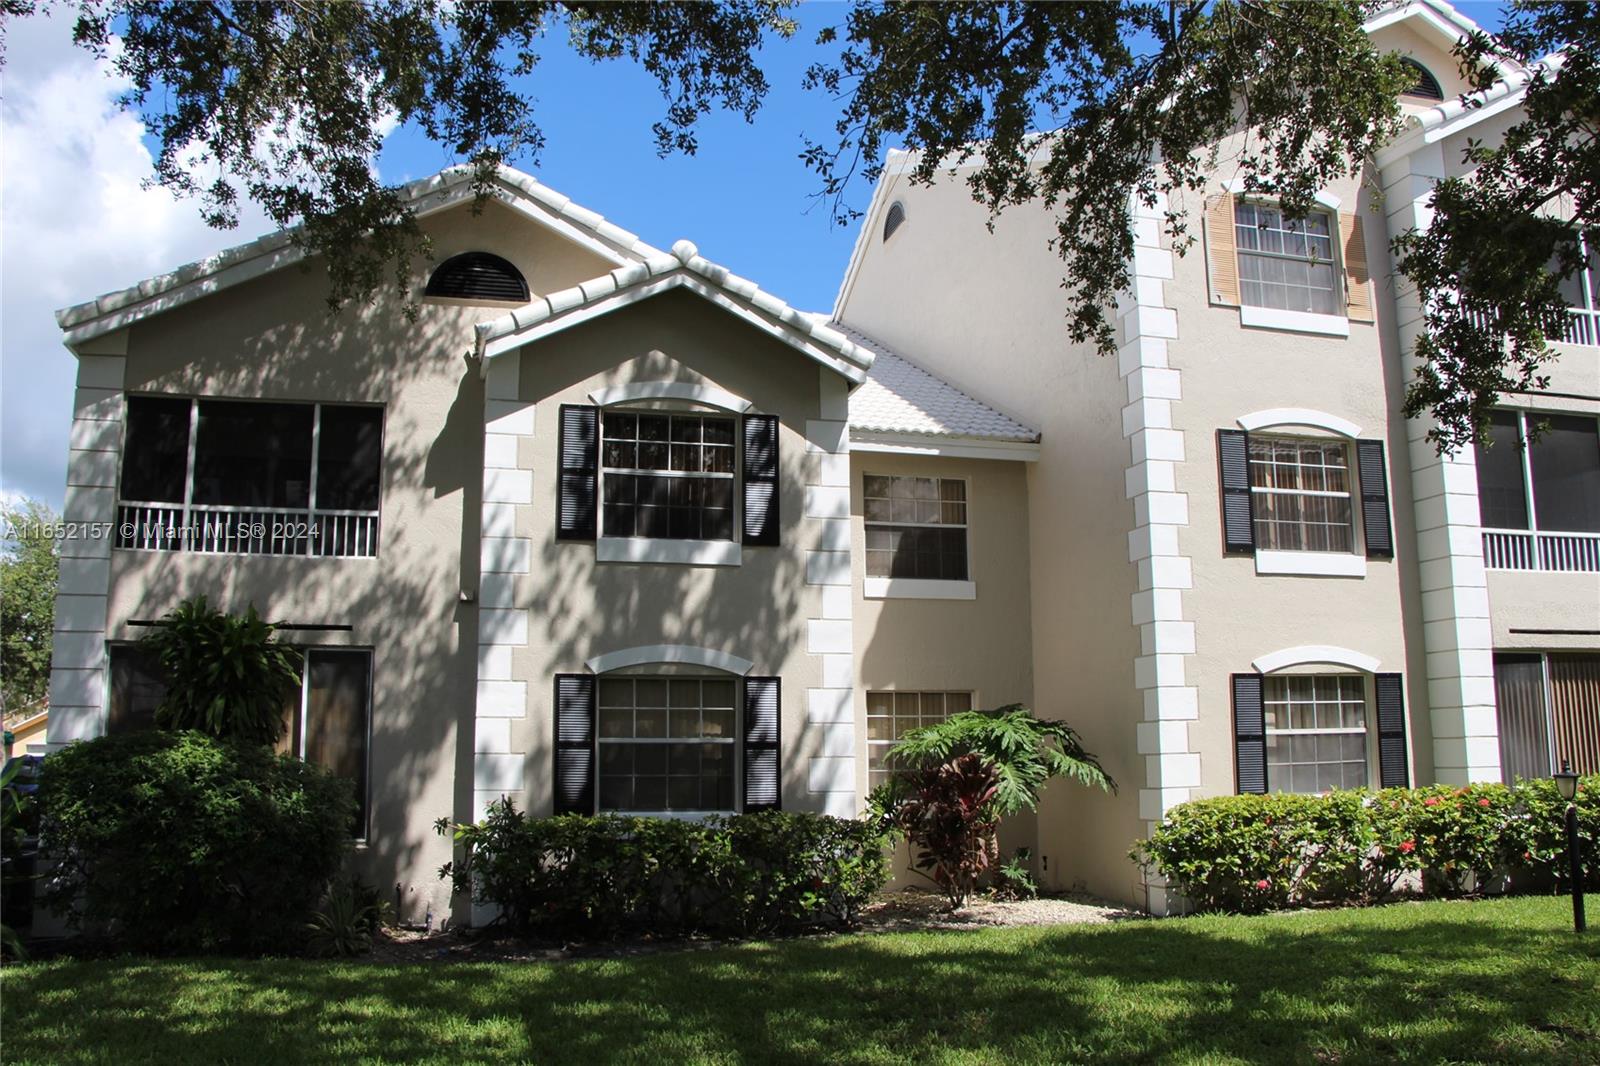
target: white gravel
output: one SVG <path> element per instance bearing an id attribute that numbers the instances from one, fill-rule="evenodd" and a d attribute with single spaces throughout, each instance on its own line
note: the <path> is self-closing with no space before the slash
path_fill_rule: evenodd
<path id="1" fill-rule="evenodd" d="M 905 931 L 923 929 L 960 929 L 981 927 L 1074 924 L 1097 924 L 1146 917 L 1141 913 L 1091 896 L 1079 894 L 1063 897 L 1044 897 L 1028 900 L 999 900 L 975 896 L 958 912 L 947 911 L 944 897 L 933 893 L 912 889 L 888 893 L 864 909 L 861 918 L 862 929 L 869 931 Z"/>

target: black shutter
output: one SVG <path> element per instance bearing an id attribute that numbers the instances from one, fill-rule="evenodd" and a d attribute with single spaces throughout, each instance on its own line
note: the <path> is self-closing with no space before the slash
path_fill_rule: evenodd
<path id="1" fill-rule="evenodd" d="M 1378 726 L 1380 786 L 1384 788 L 1409 786 L 1409 777 L 1406 744 L 1406 724 L 1402 677 L 1399 673 L 1379 673 L 1374 676 Z"/>
<path id="2" fill-rule="evenodd" d="M 559 439 L 560 473 L 557 538 L 565 540 L 594 540 L 597 532 L 599 408 L 586 405 L 562 405 L 560 409 Z"/>
<path id="3" fill-rule="evenodd" d="M 774 547 L 779 544 L 779 488 L 778 484 L 779 424 L 777 416 L 746 414 L 743 419 L 743 544 Z"/>
<path id="4" fill-rule="evenodd" d="M 1368 558 L 1394 558 L 1394 547 L 1391 529 L 1389 496 L 1386 483 L 1383 441 L 1378 440 L 1358 440 L 1356 444 L 1366 550 Z"/>
<path id="5" fill-rule="evenodd" d="M 778 677 L 746 677 L 744 684 L 744 794 L 743 811 L 748 812 L 768 809 L 777 810 L 782 806 L 779 773 L 779 752 L 781 683 Z"/>
<path id="6" fill-rule="evenodd" d="M 555 677 L 555 724 L 554 813 L 594 814 L 595 810 L 595 718 L 596 678 L 588 674 L 563 674 Z"/>
<path id="7" fill-rule="evenodd" d="M 1253 530 L 1253 510 L 1250 480 L 1248 435 L 1245 431 L 1221 429 L 1218 434 L 1219 469 L 1225 552 L 1230 554 L 1253 553 L 1255 549 Z"/>
<path id="8" fill-rule="evenodd" d="M 1262 677 L 1257 674 L 1234 674 L 1232 678 L 1232 696 L 1236 754 L 1236 786 L 1239 793 L 1266 793 L 1267 779 Z"/>

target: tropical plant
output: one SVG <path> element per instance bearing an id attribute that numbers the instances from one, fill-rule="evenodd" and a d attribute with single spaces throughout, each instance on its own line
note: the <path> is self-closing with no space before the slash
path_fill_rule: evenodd
<path id="1" fill-rule="evenodd" d="M 8 722 L 46 697 L 49 682 L 59 550 L 58 518 L 45 503 L 30 499 L 0 507 L 0 660 L 5 664 L 0 679 L 0 705 Z"/>
<path id="2" fill-rule="evenodd" d="M 1038 886 L 1032 875 L 1029 863 L 1031 852 L 1027 847 L 1018 847 L 1009 860 L 998 868 L 995 890 L 997 897 L 1008 899 L 1032 899 L 1037 897 L 1039 893 Z"/>
<path id="3" fill-rule="evenodd" d="M 307 926 L 307 946 L 311 954 L 326 957 L 350 957 L 363 954 L 370 950 L 374 936 L 382 923 L 383 913 L 373 891 L 354 878 L 341 878 L 335 882 L 322 906 L 312 917 Z"/>
<path id="4" fill-rule="evenodd" d="M 195 730 L 213 736 L 271 745 L 281 737 L 286 720 L 285 709 L 300 686 L 302 658 L 298 650 L 276 641 L 274 625 L 260 618 L 253 604 L 241 615 L 230 615 L 210 607 L 204 595 L 185 600 L 165 616 L 139 644 L 155 658 L 167 683 L 167 692 L 157 711 L 157 725 L 174 730 Z"/>
<path id="5" fill-rule="evenodd" d="M 1019 703 L 993 710 L 960 712 L 939 723 L 910 731 L 887 754 L 891 780 L 871 798 L 877 812 L 912 842 L 914 868 L 944 890 L 951 909 L 961 908 L 999 858 L 997 831 L 1001 817 L 1037 807 L 1041 791 L 1051 779 L 1060 777 L 1114 792 L 1116 786 L 1094 755 L 1085 750 L 1076 732 L 1064 722 L 1040 719 Z"/>
<path id="6" fill-rule="evenodd" d="M 23 791 L 18 780 L 25 765 L 24 759 L 14 759 L 7 762 L 0 771 L 0 889 L 15 887 L 16 882 L 22 875 L 15 872 L 22 854 L 27 827 L 34 809 L 34 799 Z M 0 920 L 0 955 L 11 959 L 24 960 L 27 954 L 19 936 L 10 924 Z"/>

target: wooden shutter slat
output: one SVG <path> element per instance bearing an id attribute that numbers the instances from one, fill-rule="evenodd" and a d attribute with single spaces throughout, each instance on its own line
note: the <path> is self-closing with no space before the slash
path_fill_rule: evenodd
<path id="1" fill-rule="evenodd" d="M 1250 483 L 1248 434 L 1244 431 L 1221 429 L 1218 434 L 1219 473 L 1225 554 L 1251 554 L 1255 549 L 1253 530 L 1253 502 Z"/>
<path id="2" fill-rule="evenodd" d="M 743 807 L 744 812 L 781 808 L 779 745 L 781 733 L 781 680 L 776 677 L 746 677 L 744 685 L 744 711 L 743 760 L 744 764 Z"/>
<path id="3" fill-rule="evenodd" d="M 1356 445 L 1358 471 L 1361 492 L 1363 526 L 1367 558 L 1394 558 L 1394 551 L 1389 498 L 1386 477 L 1383 442 L 1379 440 L 1357 440 Z"/>
<path id="4" fill-rule="evenodd" d="M 555 715 L 554 813 L 594 814 L 595 810 L 595 724 L 596 678 L 589 674 L 562 674 L 555 677 L 554 711 Z"/>
<path id="5" fill-rule="evenodd" d="M 742 488 L 743 492 L 743 544 L 760 546 L 777 546 L 780 542 L 779 505 L 779 422 L 777 416 L 766 414 L 746 414 L 743 420 Z"/>
<path id="6" fill-rule="evenodd" d="M 1362 219 L 1353 213 L 1340 213 L 1339 218 L 1343 251 L 1348 318 L 1353 321 L 1372 322 L 1375 318 Z"/>
<path id="7" fill-rule="evenodd" d="M 1557 761 L 1567 759 L 1574 770 L 1582 774 L 1600 773 L 1600 657 L 1593 654 L 1553 654 L 1549 656 L 1552 704 L 1551 713 Z"/>
<path id="8" fill-rule="evenodd" d="M 1379 762 L 1380 786 L 1384 788 L 1409 786 L 1409 773 L 1406 746 L 1406 724 L 1402 676 L 1398 673 L 1378 673 L 1374 677 L 1378 724 Z"/>
<path id="9" fill-rule="evenodd" d="M 1234 198 L 1232 194 L 1222 194 L 1209 198 L 1206 202 L 1207 259 L 1210 278 L 1211 303 L 1235 306 L 1240 305 L 1240 290 L 1236 248 Z"/>
<path id="10" fill-rule="evenodd" d="M 599 441 L 599 409 L 589 405 L 562 405 L 560 409 L 559 440 L 558 447 L 560 464 L 557 538 L 564 540 L 595 540 L 597 531 Z"/>
<path id="11" fill-rule="evenodd" d="M 1265 793 L 1268 787 L 1266 761 L 1263 692 L 1263 678 L 1258 674 L 1235 674 L 1231 677 L 1233 717 L 1236 751 L 1236 786 L 1239 793 Z"/>

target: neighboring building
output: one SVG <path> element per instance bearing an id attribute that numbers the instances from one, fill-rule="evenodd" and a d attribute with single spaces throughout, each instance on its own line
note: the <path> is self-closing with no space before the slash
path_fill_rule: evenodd
<path id="1" fill-rule="evenodd" d="M 5 729 L 7 744 L 4 756 L 7 759 L 17 756 L 46 754 L 47 732 L 49 712 L 47 707 L 25 717 Z"/>
<path id="2" fill-rule="evenodd" d="M 63 546 L 49 737 L 57 745 L 146 721 L 162 691 L 132 647 L 142 627 L 197 592 L 230 610 L 253 603 L 309 654 L 290 747 L 355 779 L 363 799 L 362 874 L 405 887 L 407 913 L 445 905 L 436 818 L 472 819 L 502 795 L 533 812 L 611 810 L 679 815 L 769 807 L 855 814 L 894 736 L 959 709 L 1019 702 L 1073 723 L 1123 786 L 1116 797 L 1056 786 L 1037 817 L 1007 826 L 1007 843 L 1029 845 L 1042 879 L 1164 909 L 1169 901 L 1126 860 L 1127 847 L 1178 801 L 1241 789 L 1470 780 L 1548 771 L 1551 748 L 1600 770 L 1600 372 L 1594 311 L 1578 314 L 1551 393 L 1507 402 L 1556 417 L 1525 460 L 1437 458 L 1398 412 L 1415 312 L 1396 291 L 1383 249 L 1466 138 L 1507 120 L 1522 73 L 1488 109 L 1408 99 L 1417 122 L 1380 161 L 1386 217 L 1357 182 L 1329 190 L 1305 232 L 1218 182 L 1204 205 L 1208 254 L 1176 259 L 1144 218 L 1118 359 L 1067 344 L 1048 212 L 1015 208 L 990 232 L 960 181 L 914 189 L 892 155 L 831 317 L 802 313 L 704 258 L 685 240 L 662 252 L 518 172 L 504 170 L 483 213 L 472 213 L 469 173 L 456 168 L 407 189 L 440 260 L 415 286 L 422 314 L 408 323 L 396 294 L 329 316 L 323 276 L 278 234 L 58 315 L 79 367 L 65 517 L 107 533 Z M 1375 36 L 1414 55 L 1445 99 L 1460 89 L 1447 48 L 1466 25 L 1444 5 L 1412 3 L 1374 22 Z"/>

